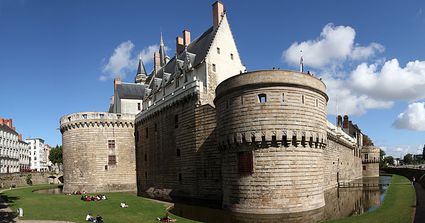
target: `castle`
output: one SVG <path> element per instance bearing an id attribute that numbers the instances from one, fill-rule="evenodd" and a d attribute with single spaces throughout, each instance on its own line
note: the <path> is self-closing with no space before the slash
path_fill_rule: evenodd
<path id="1" fill-rule="evenodd" d="M 223 5 L 220 1 L 213 3 L 213 25 L 193 41 L 189 30 L 183 30 L 182 37 L 176 37 L 176 55 L 171 58 L 165 55 L 162 37 L 159 51 L 154 56 L 154 69 L 148 76 L 141 59 L 134 84 L 125 84 L 115 79 L 113 100 L 108 113 L 75 113 L 61 118 L 60 125 L 63 137 L 64 175 L 64 191 L 85 190 L 90 192 L 128 190 L 137 190 L 137 194 L 162 199 L 199 199 L 221 202 L 223 207 L 236 212 L 260 214 L 292 213 L 312 210 L 325 206 L 324 191 L 341 183 L 379 174 L 379 150 L 371 147 L 363 148 L 362 135 L 360 129 L 345 117 L 338 116 L 336 126 L 326 120 L 326 109 L 328 98 L 325 84 L 319 79 L 308 73 L 294 71 L 268 70 L 247 72 L 240 58 Z M 368 157 L 378 157 L 377 161 Z"/>

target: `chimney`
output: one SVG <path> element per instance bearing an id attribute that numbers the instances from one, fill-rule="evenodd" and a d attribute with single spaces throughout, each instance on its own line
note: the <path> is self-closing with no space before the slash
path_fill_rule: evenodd
<path id="1" fill-rule="evenodd" d="M 190 44 L 191 40 L 190 31 L 188 29 L 184 29 L 183 32 L 183 42 L 184 46 L 188 46 Z"/>
<path id="2" fill-rule="evenodd" d="M 156 73 L 160 70 L 161 66 L 161 61 L 160 56 L 158 52 L 155 52 L 154 55 L 154 63 L 155 73 Z"/>
<path id="3" fill-rule="evenodd" d="M 337 117 L 337 127 L 342 127 L 342 117 L 343 116 L 339 115 Z"/>
<path id="4" fill-rule="evenodd" d="M 344 129 L 348 129 L 349 123 L 349 119 L 347 115 L 344 115 L 343 122 L 343 127 Z"/>
<path id="5" fill-rule="evenodd" d="M 121 79 L 122 78 L 118 77 L 114 79 L 114 90 L 116 90 L 117 86 L 117 85 L 121 84 Z"/>
<path id="6" fill-rule="evenodd" d="M 176 37 L 176 53 L 179 54 L 182 52 L 183 52 L 184 48 L 184 42 L 182 37 Z"/>
<path id="7" fill-rule="evenodd" d="M 4 121 L 4 119 L 0 117 L 0 125 L 3 125 Z"/>
<path id="8" fill-rule="evenodd" d="M 18 138 L 21 142 L 22 140 L 22 134 L 18 134 Z"/>
<path id="9" fill-rule="evenodd" d="M 222 17 L 224 14 L 224 5 L 219 1 L 217 1 L 212 5 L 213 9 L 213 23 L 214 29 L 216 29 L 221 21 Z"/>

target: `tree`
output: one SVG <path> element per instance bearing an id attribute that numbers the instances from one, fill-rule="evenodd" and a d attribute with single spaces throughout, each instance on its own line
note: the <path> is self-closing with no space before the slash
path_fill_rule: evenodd
<path id="1" fill-rule="evenodd" d="M 63 163 L 62 152 L 62 146 L 60 146 L 56 145 L 56 147 L 52 149 L 51 150 L 49 156 L 49 160 L 54 164 L 61 164 Z"/>
<path id="2" fill-rule="evenodd" d="M 424 144 L 422 155 L 422 160 L 425 160 L 425 146 Z"/>
<path id="3" fill-rule="evenodd" d="M 409 153 L 404 156 L 403 160 L 405 164 L 409 164 L 413 163 L 413 158 L 412 154 Z"/>
<path id="4" fill-rule="evenodd" d="M 384 163 L 387 165 L 394 165 L 394 158 L 392 156 L 388 156 L 384 158 Z"/>
<path id="5" fill-rule="evenodd" d="M 386 154 L 384 150 L 380 149 L 379 163 L 380 165 L 378 166 L 383 167 L 387 166 L 387 163 L 386 163 L 384 158 Z"/>
<path id="6" fill-rule="evenodd" d="M 365 134 L 363 134 L 363 145 L 366 146 L 374 146 L 374 144 L 372 140 Z"/>

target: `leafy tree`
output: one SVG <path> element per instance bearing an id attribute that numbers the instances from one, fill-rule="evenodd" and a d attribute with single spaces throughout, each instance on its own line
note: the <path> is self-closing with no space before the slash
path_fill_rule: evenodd
<path id="1" fill-rule="evenodd" d="M 386 163 L 384 158 L 386 154 L 384 150 L 380 149 L 380 153 L 379 160 L 380 167 L 384 167 L 387 166 L 387 163 Z"/>
<path id="2" fill-rule="evenodd" d="M 394 165 L 394 158 L 392 156 L 388 156 L 384 158 L 384 163 L 387 165 Z"/>
<path id="3" fill-rule="evenodd" d="M 54 164 L 61 164 L 63 163 L 62 152 L 62 146 L 60 146 L 56 145 L 56 147 L 52 149 L 51 150 L 49 156 L 49 160 Z"/>
<path id="4" fill-rule="evenodd" d="M 405 164 L 409 164 L 413 163 L 413 158 L 412 154 L 409 153 L 404 156 L 403 160 Z"/>
<path id="5" fill-rule="evenodd" d="M 374 146 L 374 144 L 372 140 L 365 134 L 363 134 L 363 145 L 366 146 Z"/>
<path id="6" fill-rule="evenodd" d="M 422 155 L 422 160 L 425 160 L 425 146 L 424 144 Z"/>

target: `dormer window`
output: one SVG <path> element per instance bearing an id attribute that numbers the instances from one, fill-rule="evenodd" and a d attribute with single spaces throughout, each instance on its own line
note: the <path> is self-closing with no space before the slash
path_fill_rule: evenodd
<path id="1" fill-rule="evenodd" d="M 217 47 L 217 54 L 220 54 L 220 49 L 221 48 Z"/>

